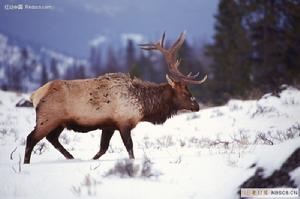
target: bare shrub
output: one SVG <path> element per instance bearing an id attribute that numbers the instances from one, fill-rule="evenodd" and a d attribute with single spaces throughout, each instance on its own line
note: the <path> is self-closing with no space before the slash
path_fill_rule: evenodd
<path id="1" fill-rule="evenodd" d="M 218 139 L 214 140 L 211 140 L 210 145 L 213 146 L 219 145 L 223 145 L 225 149 L 228 149 L 229 147 L 230 142 L 229 141 L 225 141 Z"/>
<path id="2" fill-rule="evenodd" d="M 291 98 L 287 98 L 282 101 L 282 104 L 285 105 L 299 105 L 299 101 L 298 101 L 293 97 L 289 97 Z"/>
<path id="3" fill-rule="evenodd" d="M 111 145 L 113 144 L 110 144 L 108 149 L 107 152 L 110 153 L 119 153 L 123 151 L 124 149 L 122 147 Z"/>
<path id="4" fill-rule="evenodd" d="M 72 191 L 74 195 L 78 196 L 85 195 L 85 194 L 89 196 L 95 196 L 96 194 L 96 189 L 97 185 L 102 184 L 100 183 L 102 182 L 98 181 L 89 174 L 86 174 L 84 177 L 83 181 L 81 182 L 79 186 L 73 186 L 71 187 L 71 191 Z"/>
<path id="5" fill-rule="evenodd" d="M 218 109 L 217 109 L 212 111 L 212 116 L 211 114 L 210 118 L 220 117 L 224 115 L 225 114 Z"/>
<path id="6" fill-rule="evenodd" d="M 180 147 L 182 147 L 186 146 L 186 141 L 182 139 L 179 139 Z"/>
<path id="7" fill-rule="evenodd" d="M 240 145 L 247 145 L 251 144 L 250 138 L 249 131 L 244 129 L 239 129 L 237 134 L 236 132 L 231 138 L 233 142 L 235 142 Z"/>
<path id="8" fill-rule="evenodd" d="M 7 134 L 8 134 L 8 130 L 4 128 L 0 129 L 0 134 L 2 137 Z"/>
<path id="9" fill-rule="evenodd" d="M 118 176 L 122 178 L 131 177 L 135 177 L 137 174 L 139 170 L 139 165 L 134 164 L 134 160 L 128 159 L 124 159 L 122 160 L 118 160 L 113 168 L 108 171 L 105 176 Z"/>
<path id="10" fill-rule="evenodd" d="M 48 147 L 46 143 L 45 142 L 41 142 L 37 144 L 33 152 L 34 152 L 34 154 L 40 155 L 46 151 L 47 149 L 48 151 Z"/>
<path id="11" fill-rule="evenodd" d="M 171 164 L 180 164 L 182 161 L 182 156 L 180 155 L 178 156 L 173 160 L 169 161 Z"/>
<path id="12" fill-rule="evenodd" d="M 227 104 L 228 107 L 230 111 L 238 111 L 243 109 L 244 108 L 240 105 L 242 104 L 237 103 L 240 101 L 234 100 L 230 100 Z"/>
<path id="13" fill-rule="evenodd" d="M 251 118 L 255 118 L 254 117 L 268 113 L 276 113 L 277 117 L 278 116 L 280 115 L 278 111 L 275 107 L 265 106 L 257 103 L 256 105 L 256 109 L 255 112 L 253 112 L 250 116 Z"/>
<path id="14" fill-rule="evenodd" d="M 14 141 L 18 140 L 18 132 L 15 128 L 11 127 L 9 127 L 9 128 L 3 125 L 5 127 L 1 127 L 0 130 L 0 138 L 4 138 L 6 136 L 11 136 L 16 140 Z M 12 126 L 14 125 L 9 123 L 8 127 L 9 126 L 11 125 Z M 0 126 L 2 126 L 1 124 Z"/>
<path id="15" fill-rule="evenodd" d="M 126 159 L 118 160 L 112 169 L 109 170 L 105 175 L 106 177 L 111 176 L 117 176 L 123 178 L 129 178 L 138 177 L 145 178 L 156 177 L 161 174 L 160 173 L 152 169 L 152 163 L 149 158 L 145 157 L 144 158 L 141 164 L 136 164 L 134 160 L 128 159 Z"/>
<path id="16" fill-rule="evenodd" d="M 268 134 L 264 133 L 259 133 L 256 137 L 256 138 L 254 142 L 256 144 L 260 143 L 262 141 L 263 144 L 270 145 L 274 145 L 274 143 Z"/>
<path id="17" fill-rule="evenodd" d="M 147 136 L 144 136 L 143 139 L 143 147 L 147 149 L 151 148 L 152 146 L 153 148 L 154 143 L 149 140 L 151 139 Z"/>
<path id="18" fill-rule="evenodd" d="M 15 147 L 10 154 L 10 159 L 13 160 L 13 155 L 14 153 L 17 149 L 17 147 Z"/>
<path id="19" fill-rule="evenodd" d="M 69 136 L 65 133 L 62 133 L 59 138 L 62 142 L 64 144 L 69 145 L 71 140 Z"/>
<path id="20" fill-rule="evenodd" d="M 192 113 L 188 115 L 186 119 L 188 121 L 195 119 L 196 119 L 200 118 L 200 115 L 195 113 Z"/>
<path id="21" fill-rule="evenodd" d="M 144 177 L 148 178 L 153 176 L 157 176 L 157 173 L 155 172 L 153 172 L 152 165 L 153 164 L 149 158 L 145 157 L 144 157 L 142 165 L 141 172 L 140 176 L 143 177 Z"/>
<path id="22" fill-rule="evenodd" d="M 264 144 L 270 145 L 277 144 L 283 142 L 287 140 L 293 139 L 300 136 L 300 125 L 297 123 L 285 130 L 278 130 L 263 132 L 259 132 L 256 137 L 254 143 L 255 144 L 261 143 Z"/>
<path id="23" fill-rule="evenodd" d="M 72 186 L 71 189 L 72 193 L 77 196 L 81 196 L 81 191 L 82 193 L 81 188 L 80 186 Z"/>
<path id="24" fill-rule="evenodd" d="M 22 159 L 20 153 L 18 156 L 17 168 L 14 166 L 12 166 L 13 171 L 16 173 L 21 173 L 22 171 Z"/>
<path id="25" fill-rule="evenodd" d="M 82 186 L 84 186 L 86 188 L 88 196 L 95 195 L 95 191 L 94 187 L 95 187 L 97 181 L 93 178 L 92 179 L 91 175 L 87 174 L 84 178 L 84 180 L 82 184 Z"/>
<path id="26" fill-rule="evenodd" d="M 165 148 L 175 145 L 175 141 L 174 143 L 173 138 L 171 135 L 166 135 L 168 136 L 164 136 L 158 139 L 156 139 L 157 144 L 156 145 L 160 147 L 158 148 Z"/>
<path id="27" fill-rule="evenodd" d="M 287 129 L 287 134 L 288 138 L 293 139 L 295 137 L 300 137 L 300 124 L 298 123 L 295 124 L 291 126 L 291 127 Z"/>

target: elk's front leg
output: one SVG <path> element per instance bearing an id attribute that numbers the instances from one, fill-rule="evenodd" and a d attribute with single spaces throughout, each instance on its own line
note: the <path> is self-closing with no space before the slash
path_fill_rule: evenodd
<path id="1" fill-rule="evenodd" d="M 102 132 L 100 145 L 100 149 L 97 154 L 92 158 L 95 159 L 95 160 L 100 158 L 103 154 L 105 154 L 109 146 L 109 143 L 114 132 L 114 129 L 103 129 Z"/>
<path id="2" fill-rule="evenodd" d="M 133 146 L 133 144 L 131 136 L 131 128 L 127 127 L 124 127 L 120 129 L 120 132 L 123 143 L 125 146 L 129 155 L 130 160 L 131 159 L 134 159 Z"/>

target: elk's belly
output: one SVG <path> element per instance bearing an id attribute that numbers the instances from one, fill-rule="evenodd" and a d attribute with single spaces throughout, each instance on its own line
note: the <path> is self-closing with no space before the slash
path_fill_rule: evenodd
<path id="1" fill-rule="evenodd" d="M 68 110 L 69 115 L 71 116 L 65 126 L 70 129 L 73 129 L 74 131 L 85 132 L 98 129 L 109 128 L 118 129 L 125 125 L 126 126 L 130 125 L 133 128 L 142 118 L 139 107 L 133 104 L 127 102 L 127 104 L 118 102 L 118 103 L 114 100 L 115 103 L 109 102 L 111 103 L 91 104 L 87 104 L 83 102 L 75 104 L 78 106 L 73 106 L 74 108 Z"/>
<path id="2" fill-rule="evenodd" d="M 73 130 L 77 132 L 83 132 L 83 133 L 99 129 L 109 128 L 112 129 L 118 129 L 117 126 L 114 121 L 110 121 L 108 120 L 97 123 L 84 123 L 76 121 L 72 120 L 74 121 L 70 121 L 65 124 L 66 128 L 70 130 Z"/>

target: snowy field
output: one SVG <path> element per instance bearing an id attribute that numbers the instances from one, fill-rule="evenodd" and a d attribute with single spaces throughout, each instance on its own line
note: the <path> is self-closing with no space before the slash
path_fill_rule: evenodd
<path id="1" fill-rule="evenodd" d="M 28 95 L 0 91 L 0 198 L 28 198 L 32 199 L 75 198 L 90 198 L 113 199 L 125 198 L 136 199 L 146 198 L 181 199 L 196 198 L 229 199 L 238 198 L 239 186 L 252 175 L 257 167 L 265 167 L 265 176 L 269 175 L 283 163 L 286 159 L 300 144 L 300 91 L 294 88 L 285 88 L 278 97 L 267 94 L 259 100 L 247 101 L 231 100 L 224 106 L 204 109 L 196 113 L 184 113 L 170 119 L 163 125 L 153 125 L 149 123 L 140 123 L 133 131 L 134 149 L 136 160 L 132 161 L 126 159 L 128 155 L 117 131 L 112 138 L 108 152 L 98 160 L 90 160 L 99 149 L 101 131 L 95 131 L 83 134 L 65 130 L 59 139 L 76 160 L 67 160 L 45 139 L 38 143 L 34 150 L 30 165 L 22 165 L 23 160 L 26 136 L 33 130 L 35 123 L 35 114 L 33 108 L 16 108 L 15 104 L 22 98 L 28 98 Z M 300 187 L 300 167 L 289 174 Z M 255 167 L 249 168 L 255 163 Z"/>

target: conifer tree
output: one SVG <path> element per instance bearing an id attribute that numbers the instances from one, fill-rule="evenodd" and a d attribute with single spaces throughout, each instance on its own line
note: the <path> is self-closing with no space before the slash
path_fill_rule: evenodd
<path id="1" fill-rule="evenodd" d="M 119 72 L 119 64 L 113 48 L 111 47 L 109 47 L 107 57 L 106 67 L 106 71 L 111 73 L 114 72 Z"/>
<path id="2" fill-rule="evenodd" d="M 126 53 L 125 51 L 126 55 L 126 63 L 125 67 L 124 67 L 126 71 L 130 71 L 135 70 L 137 70 L 133 68 L 137 66 L 136 54 L 135 53 L 134 42 L 130 39 L 127 40 Z M 138 75 L 140 75 L 139 73 Z"/>
<path id="3" fill-rule="evenodd" d="M 300 74 L 300 0 L 286 0 L 285 4 L 282 10 L 285 14 L 283 26 L 284 26 L 284 36 L 285 48 L 284 58 L 283 58 L 286 65 L 288 75 L 287 79 L 288 78 L 290 83 L 299 84 Z"/>
<path id="4" fill-rule="evenodd" d="M 91 46 L 89 62 L 90 63 L 92 76 L 98 76 L 104 71 L 102 71 L 101 54 L 102 56 L 100 48 L 95 46 Z"/>
<path id="5" fill-rule="evenodd" d="M 213 73 L 213 84 L 211 86 L 217 97 L 223 96 L 228 94 L 233 95 L 243 95 L 250 82 L 250 75 L 249 58 L 248 60 L 249 54 L 250 42 L 247 37 L 245 29 L 243 25 L 243 13 L 238 1 L 232 0 L 221 0 L 218 7 L 218 13 L 215 17 L 216 19 L 214 40 L 213 44 L 206 46 L 206 54 L 213 58 L 213 64 L 211 65 Z"/>
<path id="6" fill-rule="evenodd" d="M 57 67 L 57 60 L 55 58 L 51 58 L 50 65 L 51 80 L 52 79 L 59 79 L 59 73 Z"/>
<path id="7" fill-rule="evenodd" d="M 48 76 L 47 68 L 45 64 L 43 63 L 42 62 L 41 69 L 41 73 L 40 84 L 43 85 L 47 83 L 49 81 Z"/>

